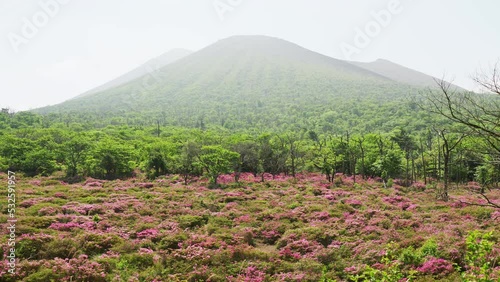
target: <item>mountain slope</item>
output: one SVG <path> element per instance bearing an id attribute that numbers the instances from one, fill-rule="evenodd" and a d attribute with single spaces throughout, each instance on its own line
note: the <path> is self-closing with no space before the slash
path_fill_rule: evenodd
<path id="1" fill-rule="evenodd" d="M 367 63 L 365 62 L 349 62 L 352 64 L 383 76 L 395 81 L 405 84 L 411 85 L 424 88 L 433 88 L 438 87 L 434 77 L 431 76 L 400 65 L 387 60 L 381 59 L 375 60 L 377 61 Z M 457 89 L 464 90 L 457 86 L 455 86 Z"/>
<path id="2" fill-rule="evenodd" d="M 107 90 L 124 84 L 134 80 L 155 71 L 168 65 L 182 58 L 187 56 L 193 52 L 185 49 L 180 49 L 171 50 L 155 58 L 150 60 L 138 67 L 100 86 L 90 90 L 74 98 L 83 97 Z"/>
<path id="3" fill-rule="evenodd" d="M 119 86 L 91 95 L 81 96 L 58 105 L 35 110 L 41 113 L 51 113 L 110 116 L 127 123 L 139 116 L 148 116 L 150 120 L 160 120 L 165 124 L 185 126 L 197 126 L 201 124 L 216 124 L 230 129 L 241 128 L 284 128 L 299 123 L 313 123 L 327 130 L 352 126 L 351 115 L 360 116 L 370 113 L 379 115 L 380 119 L 372 117 L 370 127 L 376 127 L 385 122 L 394 123 L 381 111 L 382 107 L 394 108 L 393 104 L 403 103 L 404 97 L 412 91 L 412 86 L 396 82 L 384 76 L 352 64 L 316 53 L 284 40 L 263 36 L 235 36 L 220 41 L 151 73 Z"/>

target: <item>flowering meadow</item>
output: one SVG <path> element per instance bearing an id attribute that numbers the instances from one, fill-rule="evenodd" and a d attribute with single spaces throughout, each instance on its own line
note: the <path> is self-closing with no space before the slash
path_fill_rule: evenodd
<path id="1" fill-rule="evenodd" d="M 232 282 L 297 281 L 500 281 L 500 210 L 479 205 L 486 203 L 465 186 L 450 188 L 450 200 L 444 203 L 436 199 L 436 186 L 416 182 L 410 187 L 399 187 L 397 179 L 390 188 L 377 179 L 355 179 L 338 174 L 332 184 L 319 174 L 299 174 L 294 178 L 282 175 L 259 177 L 244 173 L 236 183 L 232 175 L 220 175 L 218 189 L 209 189 L 208 179 L 193 179 L 187 186 L 179 175 L 162 176 L 153 181 L 138 178 L 108 181 L 89 178 L 78 184 L 67 184 L 53 177 L 19 178 L 17 184 L 16 275 L 7 273 L 7 224 L 2 224 L 1 250 L 0 281 L 228 281 Z M 494 190 L 487 194 L 492 202 L 500 203 L 500 191 Z M 6 222 L 8 216 L 2 212 L 0 223 Z M 7 174 L 0 174 L 1 180 L 6 184 Z"/>

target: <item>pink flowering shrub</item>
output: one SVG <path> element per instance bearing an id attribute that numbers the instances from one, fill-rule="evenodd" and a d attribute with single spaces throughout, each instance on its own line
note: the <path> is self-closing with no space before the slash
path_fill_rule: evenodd
<path id="1" fill-rule="evenodd" d="M 422 266 L 417 269 L 418 271 L 422 273 L 435 275 L 446 276 L 446 275 L 451 273 L 454 271 L 453 264 L 450 262 L 446 260 L 438 258 L 432 257 L 430 257 Z"/>
<path id="2" fill-rule="evenodd" d="M 314 219 L 319 220 L 328 220 L 330 218 L 330 214 L 328 212 L 322 211 L 324 212 L 315 212 L 312 216 Z"/>
<path id="3" fill-rule="evenodd" d="M 479 183 L 475 182 L 470 182 L 467 184 L 467 188 L 472 191 L 477 192 L 479 192 L 481 189 L 481 185 Z"/>
<path id="4" fill-rule="evenodd" d="M 426 189 L 426 185 L 424 183 L 420 182 L 414 182 L 411 187 L 415 189 L 420 191 L 424 191 Z"/>
<path id="5" fill-rule="evenodd" d="M 309 258 L 314 257 L 314 253 L 318 251 L 323 248 L 319 243 L 305 239 L 299 239 L 301 240 L 296 240 L 289 243 L 279 251 L 279 256 L 286 260 L 299 260 L 302 258 Z"/>
<path id="6" fill-rule="evenodd" d="M 280 273 L 276 275 L 277 280 L 275 281 L 286 282 L 299 282 L 306 281 L 307 275 L 303 273 L 297 273 L 291 272 L 293 273 Z"/>
<path id="7" fill-rule="evenodd" d="M 251 217 L 248 215 L 242 215 L 242 216 L 235 218 L 234 221 L 236 224 L 247 223 L 251 222 L 252 221 L 253 221 L 252 217 Z"/>
<path id="8" fill-rule="evenodd" d="M 56 258 L 52 261 L 46 262 L 43 266 L 51 270 L 59 276 L 59 281 L 65 282 L 72 281 L 93 281 L 97 282 L 102 281 L 106 281 L 106 275 L 104 266 L 94 261 L 89 260 L 87 255 L 81 255 L 76 258 L 70 259 L 64 259 Z"/>
<path id="9" fill-rule="evenodd" d="M 54 197 L 63 199 L 67 199 L 67 195 L 65 193 L 61 192 L 56 192 L 55 194 L 54 192 Z"/>
<path id="10" fill-rule="evenodd" d="M 260 271 L 257 267 L 253 266 L 250 266 L 245 269 L 243 274 L 241 274 L 236 277 L 231 276 L 227 277 L 228 281 L 235 282 L 264 282 L 266 277 L 266 273 L 262 271 Z"/>
<path id="11" fill-rule="evenodd" d="M 157 237 L 159 233 L 157 229 L 147 229 L 137 233 L 137 238 L 142 239 L 148 239 L 155 238 Z"/>
<path id="12" fill-rule="evenodd" d="M 60 231 L 70 231 L 74 229 L 86 229 L 90 230 L 94 228 L 95 226 L 96 225 L 92 222 L 80 223 L 75 222 L 71 222 L 65 223 L 56 222 L 51 224 L 48 228 Z"/>
<path id="13" fill-rule="evenodd" d="M 61 207 L 64 214 L 76 213 L 78 214 L 85 215 L 99 213 L 101 212 L 101 208 L 97 205 L 91 204 L 83 204 L 71 202 Z"/>
<path id="14" fill-rule="evenodd" d="M 139 183 L 136 185 L 140 188 L 153 188 L 154 186 L 154 184 L 152 183 Z"/>
<path id="15" fill-rule="evenodd" d="M 265 182 L 261 182 L 261 176 L 243 172 L 235 184 L 233 174 L 219 176 L 220 189 L 208 189 L 206 178 L 192 178 L 187 186 L 178 175 L 167 175 L 151 183 L 141 177 L 125 180 L 106 181 L 91 179 L 71 185 L 58 183 L 50 186 L 39 185 L 31 179 L 21 179 L 19 183 L 19 227 L 16 248 L 19 269 L 16 277 L 5 281 L 266 281 L 350 281 L 350 275 L 365 275 L 368 270 L 372 272 L 373 281 L 380 281 L 386 273 L 397 281 L 406 281 L 411 273 L 415 273 L 413 281 L 456 281 L 462 273 L 476 277 L 483 260 L 469 256 L 465 234 L 471 230 L 494 231 L 500 217 L 500 213 L 493 209 L 462 204 L 466 202 L 484 204 L 484 200 L 464 187 L 450 189 L 450 202 L 436 201 L 434 193 L 425 190 L 419 181 L 406 189 L 385 189 L 381 180 L 356 178 L 338 175 L 333 184 L 319 174 L 298 174 L 296 178 L 284 175 L 264 175 Z M 495 259 L 500 252 L 497 238 L 493 236 L 489 243 L 493 244 L 485 259 L 491 263 L 490 276 L 496 279 L 499 265 Z M 7 236 L 0 236 L 1 254 L 4 262 L 8 253 Z M 500 190 L 488 191 L 489 199 L 496 203 L 500 198 Z M 4 281 L 7 267 L 0 263 L 0 280 Z M 461 273 L 452 268 L 453 262 L 463 267 Z M 386 248 L 390 242 L 394 248 Z"/>
<path id="16" fill-rule="evenodd" d="M 90 178 L 88 178 L 83 185 L 83 186 L 92 187 L 102 187 L 104 182 L 106 181 Z"/>
<path id="17" fill-rule="evenodd" d="M 344 203 L 352 206 L 353 207 L 358 208 L 362 206 L 363 204 L 360 200 L 354 199 L 346 199 L 342 201 Z"/>
<path id="18" fill-rule="evenodd" d="M 44 207 L 38 210 L 38 214 L 41 216 L 48 216 L 55 215 L 60 212 L 60 209 L 52 206 L 47 206 L 49 207 Z"/>
<path id="19" fill-rule="evenodd" d="M 36 180 L 29 181 L 29 184 L 35 186 L 41 186 L 42 181 L 38 179 L 34 179 Z"/>
<path id="20" fill-rule="evenodd" d="M 55 199 L 51 197 L 47 198 L 31 198 L 23 201 L 18 205 L 24 208 L 28 208 L 35 205 L 39 203 L 51 202 Z"/>

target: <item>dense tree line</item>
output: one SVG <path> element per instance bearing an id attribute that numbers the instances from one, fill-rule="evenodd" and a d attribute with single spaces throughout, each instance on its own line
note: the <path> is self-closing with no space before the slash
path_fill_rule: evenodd
<path id="1" fill-rule="evenodd" d="M 109 179 L 127 177 L 141 171 L 151 178 L 167 174 L 180 174 L 187 183 L 191 177 L 206 175 L 215 185 L 220 174 L 233 173 L 237 182 L 240 173 L 247 172 L 261 176 L 266 173 L 273 175 L 284 174 L 295 176 L 298 172 L 311 171 L 324 173 L 326 179 L 333 182 L 337 172 L 359 178 L 378 177 L 385 182 L 395 178 L 401 178 L 404 185 L 411 185 L 415 180 L 430 181 L 443 181 L 447 186 L 451 182 L 463 183 L 475 180 L 485 187 L 499 183 L 500 164 L 493 160 L 499 157 L 498 152 L 492 151 L 487 141 L 479 136 L 463 134 L 464 129 L 459 127 L 442 129 L 434 128 L 414 135 L 403 127 L 388 133 L 371 133 L 361 134 L 348 131 L 336 134 L 326 134 L 304 129 L 299 132 L 267 133 L 253 134 L 171 127 L 140 127 L 110 126 L 102 129 L 84 130 L 73 124 L 62 127 L 58 123 L 47 127 L 33 125 L 33 120 L 44 119 L 35 115 L 21 113 L 13 115 L 2 113 L 2 121 L 24 122 L 24 126 L 4 129 L 0 138 L 0 168 L 23 172 L 28 176 L 52 174 L 57 171 L 64 171 L 68 180 L 86 176 Z"/>
<path id="2" fill-rule="evenodd" d="M 347 116 L 345 111 L 325 111 L 318 120 L 302 112 L 303 118 L 297 118 L 297 109 L 291 109 L 295 114 L 281 115 L 290 122 L 280 127 L 264 127 L 249 119 L 247 125 L 236 130 L 224 126 L 232 119 L 228 116 L 222 124 L 209 119 L 208 123 L 203 114 L 197 118 L 193 127 L 165 123 L 166 114 L 150 117 L 146 114 L 126 115 L 122 118 L 99 113 L 76 116 L 65 114 L 38 115 L 30 112 L 11 113 L 5 109 L 0 112 L 0 168 L 22 172 L 30 176 L 51 174 L 62 170 L 68 179 L 77 179 L 87 176 L 110 179 L 128 177 L 139 171 L 152 178 L 167 174 L 180 174 L 187 183 L 191 177 L 206 175 L 215 186 L 220 174 L 233 173 L 237 182 L 241 173 L 248 172 L 257 176 L 287 174 L 295 177 L 298 172 L 309 171 L 321 172 L 332 183 L 337 173 L 363 178 L 378 177 L 385 183 L 398 177 L 406 187 L 418 180 L 443 182 L 443 187 L 439 197 L 447 201 L 450 183 L 479 182 L 481 192 L 500 181 L 500 114 L 498 68 L 494 68 L 491 76 L 477 76 L 476 82 L 484 88 L 486 94 L 465 93 L 453 90 L 451 84 L 438 80 L 439 88 L 415 100 L 401 103 L 394 116 L 386 118 L 385 124 L 394 117 L 396 122 L 390 131 L 382 129 L 375 131 L 368 124 L 381 118 L 380 113 L 387 113 L 388 102 L 378 114 L 372 114 L 374 104 L 361 113 L 358 106 L 366 103 L 353 104 Z"/>

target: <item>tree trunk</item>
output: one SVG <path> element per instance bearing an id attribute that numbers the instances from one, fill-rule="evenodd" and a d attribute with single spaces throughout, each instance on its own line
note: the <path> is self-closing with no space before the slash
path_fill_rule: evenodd
<path id="1" fill-rule="evenodd" d="M 420 139 L 421 151 L 422 167 L 423 170 L 424 184 L 427 185 L 427 170 L 425 162 L 424 151 L 422 144 L 422 142 Z"/>

